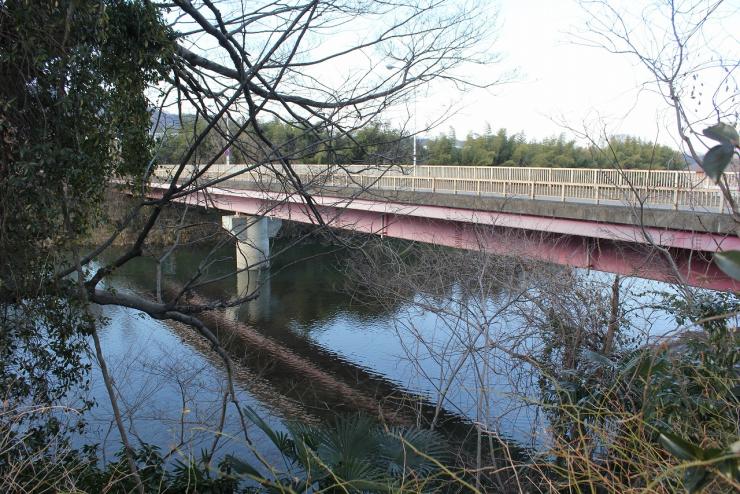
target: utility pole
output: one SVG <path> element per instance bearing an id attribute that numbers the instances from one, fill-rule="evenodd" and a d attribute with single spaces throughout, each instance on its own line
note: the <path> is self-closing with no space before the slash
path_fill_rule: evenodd
<path id="1" fill-rule="evenodd" d="M 230 164 L 231 146 L 229 144 L 225 151 L 226 163 L 227 167 L 231 165 Z M 229 118 L 227 113 L 226 115 L 226 130 L 227 142 L 231 140 L 231 138 L 229 128 Z"/>
<path id="2" fill-rule="evenodd" d="M 416 167 L 417 163 L 417 138 L 416 134 L 414 134 L 413 139 L 413 166 Z"/>

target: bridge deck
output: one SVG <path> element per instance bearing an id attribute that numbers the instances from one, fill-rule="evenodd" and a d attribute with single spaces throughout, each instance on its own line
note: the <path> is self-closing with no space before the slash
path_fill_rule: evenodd
<path id="1" fill-rule="evenodd" d="M 306 223 L 323 223 L 331 227 L 467 249 L 480 249 L 503 255 L 515 255 L 566 265 L 672 282 L 681 280 L 691 285 L 722 290 L 735 290 L 739 287 L 711 262 L 711 255 L 703 254 L 721 250 L 740 249 L 740 239 L 733 235 L 718 234 L 579 219 L 484 210 L 480 206 L 481 198 L 473 198 L 478 209 L 436 205 L 409 204 L 380 197 L 375 190 L 364 191 L 364 197 L 329 195 L 331 189 L 323 188 L 322 194 L 313 196 L 320 218 L 305 202 L 302 196 L 277 190 L 245 189 L 243 184 L 231 182 L 218 187 L 212 187 L 178 198 L 182 202 L 250 215 L 261 215 Z M 160 197 L 168 185 L 152 184 L 150 195 Z M 655 246 L 670 248 L 672 261 L 656 253 Z M 443 194 L 427 194 L 435 201 L 441 201 Z M 666 215 L 686 214 L 680 211 L 664 211 Z M 451 195 L 456 202 L 469 197 Z M 614 206 L 597 206 L 599 212 Z M 539 201 L 521 201 L 528 204 L 543 204 Z M 357 190 L 346 189 L 345 192 L 357 194 Z"/>

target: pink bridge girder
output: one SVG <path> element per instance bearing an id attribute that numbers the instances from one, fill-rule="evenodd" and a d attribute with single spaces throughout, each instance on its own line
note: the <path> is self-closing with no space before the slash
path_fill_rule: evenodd
<path id="1" fill-rule="evenodd" d="M 393 202 L 323 196 L 312 196 L 324 224 L 330 227 L 463 249 L 482 250 L 501 255 L 514 255 L 564 265 L 669 282 L 679 281 L 666 256 L 658 252 L 651 244 L 666 248 L 685 282 L 692 286 L 725 291 L 736 291 L 740 286 L 716 267 L 711 260 L 711 253 L 726 250 L 740 250 L 740 239 L 734 236 L 656 228 L 641 228 L 636 226 L 508 213 L 483 211 L 437 206 L 412 205 Z M 251 190 L 234 190 L 213 187 L 175 199 L 179 202 L 237 213 L 265 216 L 318 225 L 318 220 L 300 195 Z M 150 197 L 160 198 L 169 184 L 151 184 Z"/>

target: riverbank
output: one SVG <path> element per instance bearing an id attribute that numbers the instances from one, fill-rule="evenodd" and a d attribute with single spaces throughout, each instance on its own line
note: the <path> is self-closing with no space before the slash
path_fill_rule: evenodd
<path id="1" fill-rule="evenodd" d="M 148 236 L 146 245 L 159 247 L 172 245 L 176 242 L 183 244 L 191 244 L 201 242 L 213 242 L 225 239 L 229 236 L 221 227 L 221 213 L 214 209 L 194 208 L 176 204 L 169 204 L 163 209 L 157 222 Z M 131 220 L 125 228 L 121 229 L 127 218 L 138 205 L 138 200 L 111 187 L 106 193 L 106 199 L 98 220 L 82 243 L 87 246 L 97 246 L 107 241 L 120 230 L 110 245 L 117 246 L 127 246 L 133 244 L 147 221 L 149 210 L 145 210 Z"/>
<path id="2" fill-rule="evenodd" d="M 173 203 L 165 206 L 147 238 L 145 245 L 149 247 L 168 247 L 175 244 L 191 246 L 231 241 L 229 233 L 222 228 L 221 217 L 229 213 L 213 208 L 194 207 Z M 81 243 L 86 246 L 95 247 L 108 241 L 116 233 L 139 204 L 139 200 L 112 187 L 106 193 L 106 199 L 97 221 Z M 118 233 L 110 245 L 119 247 L 132 245 L 138 237 L 148 218 L 151 208 L 146 208 Z M 285 221 L 278 235 L 282 237 L 297 238 L 312 234 L 312 226 Z"/>

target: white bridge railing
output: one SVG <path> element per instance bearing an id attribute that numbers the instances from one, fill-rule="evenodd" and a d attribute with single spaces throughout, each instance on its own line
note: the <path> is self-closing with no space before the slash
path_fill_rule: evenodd
<path id="1" fill-rule="evenodd" d="M 313 187 L 350 187 L 396 191 L 408 191 L 524 198 L 565 202 L 577 202 L 601 204 L 642 204 L 646 207 L 680 209 L 690 209 L 720 212 L 725 210 L 725 200 L 718 186 L 702 173 L 690 171 L 593 169 L 569 168 L 430 166 L 321 165 L 296 164 L 291 167 L 306 185 Z M 256 184 L 269 185 L 277 181 L 277 174 L 263 166 L 244 172 L 248 165 L 212 165 L 202 179 L 214 179 L 236 175 L 221 184 L 237 188 Z M 725 177 L 736 201 L 740 196 L 738 192 L 738 173 L 725 173 Z M 155 172 L 156 178 L 167 179 L 176 167 L 172 165 L 161 165 Z M 183 178 L 189 177 L 196 168 L 190 166 Z M 285 174 L 278 164 L 276 169 Z"/>

